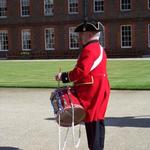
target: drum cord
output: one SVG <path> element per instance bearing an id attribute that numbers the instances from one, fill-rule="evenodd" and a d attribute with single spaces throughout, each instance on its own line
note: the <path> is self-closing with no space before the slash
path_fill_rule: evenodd
<path id="1" fill-rule="evenodd" d="M 78 140 L 79 141 L 75 142 L 75 133 L 74 118 L 74 107 L 71 99 L 69 93 L 70 95 L 70 91 L 68 88 L 68 95 L 67 93 L 70 102 L 71 104 L 72 118 L 72 127 L 71 125 L 72 129 L 73 143 L 75 148 L 78 149 L 81 139 L 81 124 L 79 124 L 79 135 Z M 61 132 L 60 117 L 60 113 L 62 112 L 58 112 L 59 114 L 59 123 L 58 121 L 59 129 L 59 150 L 61 150 Z M 70 127 L 68 127 L 67 130 L 65 137 L 63 146 L 62 150 L 64 150 L 66 145 L 69 131 Z"/>
<path id="2" fill-rule="evenodd" d="M 79 124 L 79 135 L 77 143 L 75 141 L 75 135 L 74 128 L 75 130 L 74 123 L 74 115 L 75 117 L 74 112 L 74 108 L 70 95 L 70 90 L 68 87 L 68 97 L 70 101 L 71 105 L 72 115 L 72 133 L 73 137 L 74 147 L 77 149 L 79 146 L 81 139 L 81 124 Z"/>
<path id="3" fill-rule="evenodd" d="M 61 132 L 60 119 L 60 113 L 59 116 L 59 125 L 58 123 L 59 127 L 59 150 L 61 150 Z M 69 128 L 67 128 L 67 130 L 64 140 L 64 142 L 62 150 L 64 150 L 66 145 L 69 131 Z"/>
<path id="4" fill-rule="evenodd" d="M 79 138 L 76 144 L 75 141 L 75 134 L 74 130 L 75 132 L 74 127 L 74 107 L 72 105 L 72 131 L 73 137 L 74 147 L 77 149 L 79 146 L 81 138 L 81 125 L 79 125 Z"/>
<path id="5" fill-rule="evenodd" d="M 78 149 L 81 139 L 81 124 L 79 124 L 79 135 L 77 143 L 75 141 L 75 134 L 74 130 L 75 132 L 74 128 L 75 130 L 74 125 L 74 121 L 72 121 L 72 133 L 74 146 L 77 150 Z M 68 126 L 64 140 L 64 142 L 62 150 L 65 150 L 66 145 L 69 133 L 70 126 L 69 128 Z M 59 121 L 58 126 L 59 124 L 59 150 L 61 150 L 61 133 L 60 118 L 60 113 L 59 116 Z M 73 115 L 72 114 L 72 119 L 74 119 Z M 74 108 L 71 110 L 74 111 Z M 75 113 L 73 112 L 72 112 L 73 114 Z"/>

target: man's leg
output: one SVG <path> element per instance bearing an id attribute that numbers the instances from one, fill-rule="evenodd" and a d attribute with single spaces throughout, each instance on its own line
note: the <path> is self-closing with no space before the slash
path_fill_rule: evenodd
<path id="1" fill-rule="evenodd" d="M 86 132 L 87 136 L 88 146 L 90 150 L 103 150 L 104 146 L 105 133 L 105 129 L 104 122 L 103 120 L 99 120 L 101 121 L 96 121 L 88 123 L 85 123 Z"/>

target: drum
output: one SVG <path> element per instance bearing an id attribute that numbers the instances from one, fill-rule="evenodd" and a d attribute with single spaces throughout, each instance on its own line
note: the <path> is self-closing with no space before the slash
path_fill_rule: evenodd
<path id="1" fill-rule="evenodd" d="M 67 88 L 62 88 L 56 89 L 53 93 L 52 91 L 50 99 L 54 110 L 54 114 L 56 115 L 56 119 L 57 123 L 61 126 L 67 127 L 72 126 L 72 122 L 74 121 L 74 126 L 75 125 L 79 124 L 85 117 L 85 113 L 84 109 L 79 102 L 79 101 L 74 90 L 69 87 L 65 87 Z M 73 111 L 74 113 L 74 117 L 73 116 Z M 74 119 L 73 121 L 73 117 Z"/>

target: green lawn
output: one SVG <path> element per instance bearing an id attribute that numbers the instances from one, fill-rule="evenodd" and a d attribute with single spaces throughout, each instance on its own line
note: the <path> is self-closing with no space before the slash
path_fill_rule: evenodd
<path id="1" fill-rule="evenodd" d="M 116 60 L 112 61 L 109 61 L 108 64 L 108 72 L 109 78 L 111 85 L 112 89 L 146 89 L 150 89 L 150 60 Z"/>
<path id="2" fill-rule="evenodd" d="M 75 65 L 75 61 L 22 61 L 13 61 L 1 60 L 0 63 L 0 87 L 30 87 L 53 88 L 58 86 L 58 84 L 54 79 L 55 74 L 59 71 L 59 68 L 61 68 L 63 72 L 69 70 Z M 108 75 L 112 89 L 150 89 L 150 60 L 109 60 L 107 65 L 108 71 Z"/>

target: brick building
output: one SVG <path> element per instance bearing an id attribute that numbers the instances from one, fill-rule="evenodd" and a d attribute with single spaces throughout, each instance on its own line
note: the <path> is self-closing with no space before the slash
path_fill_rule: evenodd
<path id="1" fill-rule="evenodd" d="M 74 28 L 85 19 L 88 19 L 90 21 L 100 21 L 104 26 L 104 32 L 101 41 L 109 57 L 139 57 L 146 56 L 150 55 L 150 0 L 0 0 L 0 58 L 12 59 L 41 58 L 76 58 L 80 51 L 78 40 L 78 34 L 74 32 Z"/>

